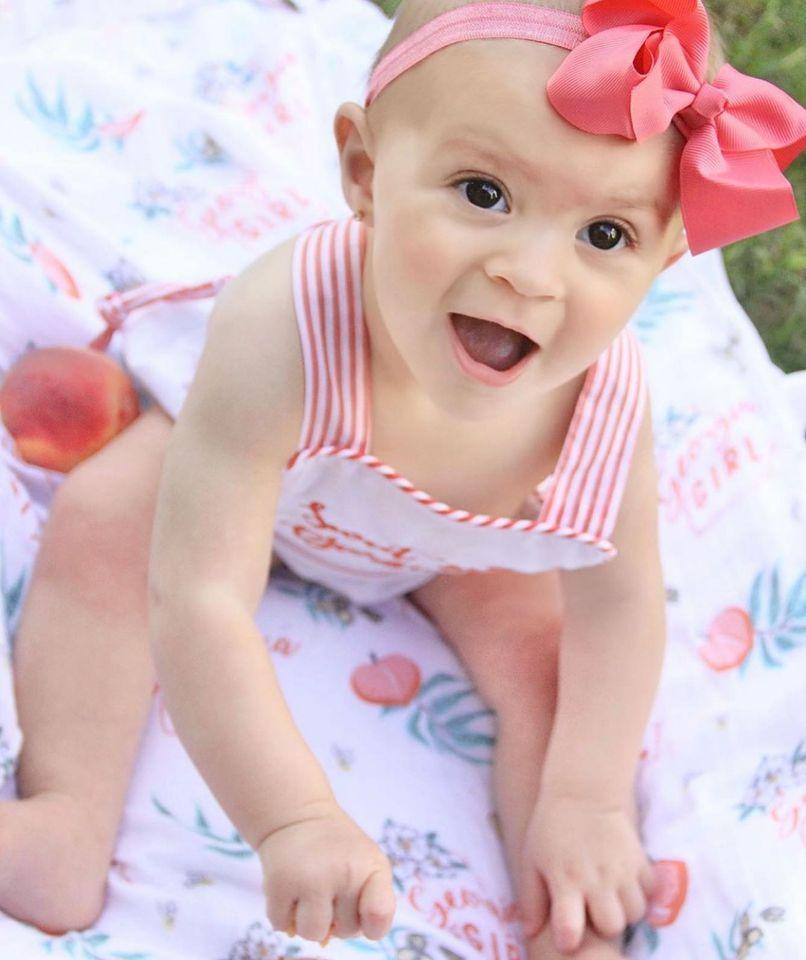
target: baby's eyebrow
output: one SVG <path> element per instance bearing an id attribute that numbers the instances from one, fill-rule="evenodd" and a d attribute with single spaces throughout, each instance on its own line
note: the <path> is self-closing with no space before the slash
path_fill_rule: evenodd
<path id="1" fill-rule="evenodd" d="M 456 136 L 442 142 L 439 150 L 452 149 L 470 150 L 480 157 L 496 164 L 502 164 L 517 168 L 525 178 L 540 183 L 543 178 L 540 170 L 514 152 L 500 152 L 486 147 L 474 139 Z M 660 221 L 667 219 L 660 201 L 656 198 L 649 198 L 639 193 L 632 192 L 627 194 L 615 195 L 608 195 L 607 202 L 625 208 L 650 211 Z"/>

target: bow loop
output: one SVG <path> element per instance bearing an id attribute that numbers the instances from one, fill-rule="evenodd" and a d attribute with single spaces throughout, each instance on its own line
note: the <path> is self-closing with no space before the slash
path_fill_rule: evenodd
<path id="1" fill-rule="evenodd" d="M 710 28 L 708 18 L 700 0 L 587 0 L 582 15 L 584 25 L 590 36 L 605 30 L 640 24 L 649 28 L 659 29 L 665 37 L 675 36 L 684 49 L 692 71 L 699 80 L 703 80 L 707 68 L 710 37 Z"/>

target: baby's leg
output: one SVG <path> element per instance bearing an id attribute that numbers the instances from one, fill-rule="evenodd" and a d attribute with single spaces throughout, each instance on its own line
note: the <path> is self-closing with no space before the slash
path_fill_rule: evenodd
<path id="1" fill-rule="evenodd" d="M 502 571 L 437 577 L 412 594 L 412 599 L 430 618 L 460 656 L 482 699 L 498 713 L 498 730 L 493 779 L 497 809 L 513 885 L 519 876 L 521 844 L 538 794 L 540 776 L 553 722 L 556 701 L 558 649 L 563 617 L 560 583 L 556 572 L 528 575 Z M 578 960 L 613 960 L 622 956 L 615 941 L 604 940 L 588 926 L 580 949 L 573 955 Z M 556 960 L 564 956 L 553 947 L 549 926 L 528 944 L 528 960 Z"/>
<path id="2" fill-rule="evenodd" d="M 113 441 L 69 474 L 56 494 L 32 576 L 16 640 L 15 682 L 23 744 L 17 780 L 20 799 L 0 804 L 0 910 L 52 933 L 89 926 L 102 910 L 106 880 L 130 774 L 154 686 L 146 618 L 146 578 L 149 541 L 164 450 L 170 433 L 170 421 L 156 406 L 145 413 Z"/>

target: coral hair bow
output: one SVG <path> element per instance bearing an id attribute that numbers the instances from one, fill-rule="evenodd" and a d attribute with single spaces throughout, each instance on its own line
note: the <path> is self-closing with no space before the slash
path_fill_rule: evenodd
<path id="1" fill-rule="evenodd" d="M 571 124 L 593 134 L 613 134 L 640 141 L 666 130 L 672 121 L 686 139 L 680 162 L 680 189 L 681 207 L 690 250 L 695 254 L 780 226 L 799 217 L 792 189 L 782 173 L 806 145 L 806 110 L 772 83 L 742 74 L 726 63 L 711 83 L 705 82 L 709 44 L 709 22 L 701 0 L 587 0 L 582 15 L 588 37 L 570 52 L 548 83 L 547 94 L 554 108 Z"/>

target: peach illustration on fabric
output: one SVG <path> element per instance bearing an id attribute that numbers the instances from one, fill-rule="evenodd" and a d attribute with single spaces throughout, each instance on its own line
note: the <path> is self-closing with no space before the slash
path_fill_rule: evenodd
<path id="1" fill-rule="evenodd" d="M 653 872 L 655 885 L 645 917 L 646 922 L 656 928 L 669 926 L 675 922 L 687 897 L 689 877 L 687 865 L 684 861 L 674 860 L 663 860 L 653 863 Z"/>
<path id="2" fill-rule="evenodd" d="M 390 655 L 379 659 L 375 654 L 370 654 L 372 663 L 360 666 L 354 670 L 351 679 L 351 686 L 355 693 L 364 701 L 385 706 L 403 706 L 411 702 L 420 687 L 421 673 L 416 663 L 408 657 L 396 654 Z"/>
<path id="3" fill-rule="evenodd" d="M 699 650 L 700 656 L 713 670 L 720 671 L 736 668 L 746 658 L 753 646 L 754 628 L 748 613 L 740 607 L 729 607 L 720 612 L 714 619 L 708 628 L 707 641 Z"/>
<path id="4" fill-rule="evenodd" d="M 749 664 L 752 652 L 759 654 L 752 659 L 767 668 L 778 669 L 786 665 L 785 656 L 793 655 L 806 644 L 801 637 L 806 629 L 806 573 L 801 573 L 787 592 L 783 593 L 778 566 L 759 571 L 754 578 L 746 607 L 728 607 L 721 610 L 709 625 L 704 642 L 699 649 L 700 656 L 709 667 L 716 671 L 726 671 L 738 667 L 742 673 Z"/>

